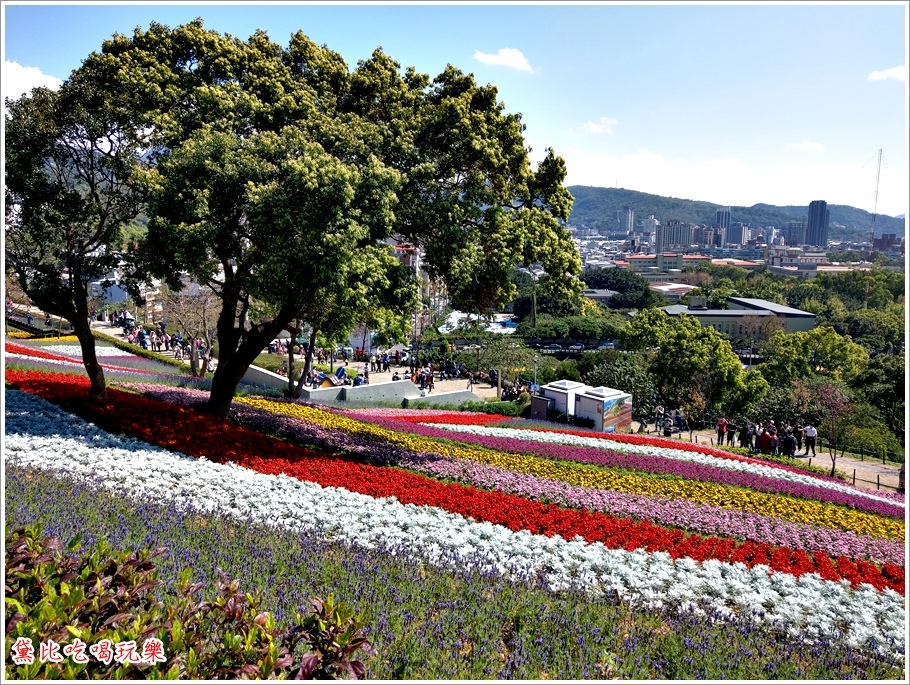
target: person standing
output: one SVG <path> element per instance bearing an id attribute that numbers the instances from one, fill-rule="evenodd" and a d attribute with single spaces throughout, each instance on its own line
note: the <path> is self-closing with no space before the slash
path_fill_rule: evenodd
<path id="1" fill-rule="evenodd" d="M 816 447 L 817 429 L 811 424 L 807 424 L 804 429 L 805 433 L 805 449 L 804 456 L 808 456 L 811 447 L 812 456 L 816 456 Z"/>
<path id="2" fill-rule="evenodd" d="M 736 434 L 737 429 L 735 424 L 731 420 L 726 427 L 726 431 L 727 443 L 728 446 L 733 446 Z"/>
<path id="3" fill-rule="evenodd" d="M 793 458 L 796 450 L 796 440 L 792 433 L 792 428 L 787 428 L 784 435 L 779 442 L 779 451 L 782 455 Z"/>
<path id="4" fill-rule="evenodd" d="M 467 390 L 471 391 L 472 390 L 473 390 L 474 379 L 472 371 L 468 371 L 467 374 Z"/>
<path id="5" fill-rule="evenodd" d="M 724 445 L 724 439 L 727 425 L 727 421 L 724 417 L 720 417 L 716 425 L 717 438 L 717 442 L 718 446 Z"/>

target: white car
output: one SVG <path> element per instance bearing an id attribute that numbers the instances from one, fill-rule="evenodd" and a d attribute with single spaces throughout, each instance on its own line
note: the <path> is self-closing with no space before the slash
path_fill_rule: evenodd
<path id="1" fill-rule="evenodd" d="M 584 345 L 579 343 L 575 343 L 575 344 L 570 345 L 568 349 L 571 351 L 580 351 L 584 350 Z"/>
<path id="2" fill-rule="evenodd" d="M 614 343 L 610 342 L 609 343 L 605 343 L 598 346 L 597 350 L 600 351 L 611 350 L 615 349 L 615 347 Z"/>

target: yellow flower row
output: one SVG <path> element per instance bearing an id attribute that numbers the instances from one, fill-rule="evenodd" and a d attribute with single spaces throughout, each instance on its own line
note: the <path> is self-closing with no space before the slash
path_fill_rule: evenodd
<path id="1" fill-rule="evenodd" d="M 466 459 L 540 477 L 557 480 L 584 487 L 615 490 L 642 495 L 688 500 L 699 503 L 737 509 L 803 523 L 840 529 L 883 538 L 903 538 L 906 533 L 904 523 L 870 513 L 856 511 L 833 505 L 781 495 L 761 493 L 709 483 L 617 473 L 593 467 L 521 454 L 504 453 L 441 442 L 426 438 L 392 431 L 312 407 L 250 398 L 234 398 L 239 402 L 275 413 L 280 413 L 328 428 L 421 452 L 431 452 L 454 458 Z"/>

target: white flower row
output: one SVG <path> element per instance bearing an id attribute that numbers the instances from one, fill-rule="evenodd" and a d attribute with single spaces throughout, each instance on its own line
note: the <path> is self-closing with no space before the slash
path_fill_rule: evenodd
<path id="1" fill-rule="evenodd" d="M 900 502 L 882 497 L 870 492 L 831 481 L 819 479 L 807 474 L 797 473 L 773 466 L 717 457 L 693 451 L 614 441 L 607 438 L 596 438 L 556 432 L 538 431 L 501 427 L 428 423 L 424 425 L 452 432 L 512 439 L 525 441 L 604 449 L 655 456 L 705 465 L 793 482 L 799 484 L 813 486 L 846 493 L 901 507 Z"/>
<path id="2" fill-rule="evenodd" d="M 83 361 L 76 361 L 52 359 L 43 358 L 15 353 L 5 353 L 5 359 L 7 362 L 11 360 L 22 360 L 34 368 L 42 367 L 46 365 L 63 367 L 67 369 L 76 369 L 85 370 Z M 138 368 L 134 369 L 101 363 L 101 366 L 106 373 L 118 373 L 151 374 L 162 375 L 158 372 Z"/>
<path id="3" fill-rule="evenodd" d="M 409 549 L 415 558 L 443 566 L 457 554 L 461 559 L 519 578 L 543 577 L 552 588 L 582 587 L 592 592 L 615 592 L 625 600 L 653 607 L 679 602 L 689 607 L 702 600 L 720 612 L 750 616 L 757 621 L 780 620 L 796 636 L 810 638 L 839 628 L 856 647 L 874 637 L 881 645 L 892 639 L 903 645 L 905 599 L 893 590 L 877 591 L 867 584 L 853 590 L 847 581 L 829 582 L 812 573 L 797 578 L 768 569 L 713 561 L 698 563 L 690 559 L 673 560 L 668 554 L 606 549 L 601 543 L 587 544 L 580 536 L 570 541 L 476 521 L 435 508 L 401 504 L 396 498 L 377 498 L 281 476 L 261 474 L 232 464 L 222 465 L 153 447 L 136 440 L 107 434 L 39 398 L 16 391 L 7 391 L 5 457 L 11 464 L 101 479 L 105 486 L 139 499 L 159 501 L 252 519 L 361 546 L 396 545 Z"/>
<path id="4" fill-rule="evenodd" d="M 40 346 L 39 349 L 47 352 L 80 359 L 82 358 L 82 350 L 80 345 L 65 345 L 59 344 L 53 345 Z M 96 344 L 96 356 L 101 357 L 136 357 L 132 352 L 122 350 L 116 347 Z"/>

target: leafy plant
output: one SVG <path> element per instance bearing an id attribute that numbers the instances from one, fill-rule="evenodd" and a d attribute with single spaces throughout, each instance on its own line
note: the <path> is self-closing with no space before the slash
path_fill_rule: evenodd
<path id="1" fill-rule="evenodd" d="M 357 652 L 374 653 L 363 632 L 365 617 L 330 595 L 327 600 L 310 599 L 311 611 L 297 618 L 297 626 L 279 632 L 272 614 L 260 610 L 261 596 L 240 593 L 238 583 L 219 570 L 213 600 L 197 599 L 204 583 L 191 583 L 189 569 L 180 574 L 175 593 L 165 593 L 161 601 L 151 592 L 162 585 L 153 559 L 167 550 L 114 552 L 105 542 L 77 557 L 78 535 L 64 547 L 57 536 L 42 537 L 38 527 L 25 527 L 6 534 L 6 654 L 21 654 L 22 637 L 34 644 L 56 642 L 67 655 L 79 650 L 85 658 L 81 663 L 74 657 L 55 662 L 33 658 L 31 663 L 8 663 L 5 674 L 8 679 L 65 678 L 119 679 L 308 678 L 364 677 L 365 665 L 351 657 Z M 83 654 L 106 639 L 110 646 L 132 642 L 143 653 L 132 659 L 109 658 L 106 662 Z M 158 640 L 160 661 L 149 658 L 148 640 Z"/>

